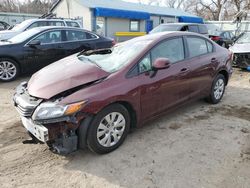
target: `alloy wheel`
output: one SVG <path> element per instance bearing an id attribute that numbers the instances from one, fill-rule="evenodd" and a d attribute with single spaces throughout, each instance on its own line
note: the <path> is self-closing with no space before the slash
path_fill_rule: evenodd
<path id="1" fill-rule="evenodd" d="M 1 61 L 0 64 L 0 79 L 6 81 L 13 79 L 16 75 L 17 73 L 17 69 L 15 65 L 16 64 L 11 63 L 13 62 L 7 61 Z"/>
<path id="2" fill-rule="evenodd" d="M 121 138 L 124 132 L 126 124 L 126 121 L 124 117 L 121 113 L 117 112 L 114 112 L 107 114 L 101 121 L 97 129 L 97 139 L 100 145 L 101 145 L 104 147 L 109 147 L 113 146 L 117 144 Z"/>
<path id="3" fill-rule="evenodd" d="M 214 90 L 214 96 L 216 100 L 218 100 L 222 97 L 224 90 L 225 84 L 223 79 L 218 79 L 215 85 Z"/>

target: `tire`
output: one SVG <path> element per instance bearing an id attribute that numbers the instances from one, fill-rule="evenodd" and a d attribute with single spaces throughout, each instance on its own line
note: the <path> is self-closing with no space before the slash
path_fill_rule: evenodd
<path id="1" fill-rule="evenodd" d="M 103 154 L 111 152 L 118 148 L 123 142 L 125 139 L 129 131 L 130 127 L 130 118 L 128 110 L 123 106 L 119 104 L 113 104 L 108 106 L 99 112 L 93 119 L 89 127 L 87 138 L 87 143 L 88 147 L 90 150 L 99 154 Z"/>
<path id="2" fill-rule="evenodd" d="M 0 61 L 0 81 L 7 82 L 15 80 L 19 75 L 20 73 L 20 69 L 18 64 L 13 60 L 6 58 L 1 58 Z"/>
<path id="3" fill-rule="evenodd" d="M 226 81 L 224 75 L 220 74 L 218 74 L 214 80 L 212 86 L 209 97 L 206 98 L 207 101 L 212 104 L 216 104 L 220 102 L 223 96 L 225 91 Z"/>

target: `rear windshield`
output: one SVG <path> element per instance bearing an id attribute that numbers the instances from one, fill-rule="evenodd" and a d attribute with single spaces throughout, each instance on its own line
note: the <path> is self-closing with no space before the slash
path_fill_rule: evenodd
<path id="1" fill-rule="evenodd" d="M 156 27 L 149 33 L 155 33 L 167 31 L 179 31 L 180 30 L 180 26 L 178 25 L 160 25 Z"/>

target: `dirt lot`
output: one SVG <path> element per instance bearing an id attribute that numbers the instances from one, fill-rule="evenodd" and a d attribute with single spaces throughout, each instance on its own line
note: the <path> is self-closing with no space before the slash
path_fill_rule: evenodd
<path id="1" fill-rule="evenodd" d="M 99 155 L 86 151 L 78 151 L 67 156 L 60 156 L 49 151 L 46 145 L 39 144 L 25 145 L 21 142 L 28 138 L 17 113 L 12 105 L 11 97 L 15 86 L 27 78 L 23 78 L 11 83 L 0 83 L 0 177 L 1 187 L 87 187 L 129 187 L 144 188 L 148 187 L 187 188 L 199 188 L 222 187 L 229 188 L 250 187 L 250 73 L 235 70 L 222 102 L 217 105 L 209 105 L 201 100 L 190 104 L 183 108 L 162 117 L 135 131 L 129 135 L 123 145 L 116 151 L 106 155 Z"/>

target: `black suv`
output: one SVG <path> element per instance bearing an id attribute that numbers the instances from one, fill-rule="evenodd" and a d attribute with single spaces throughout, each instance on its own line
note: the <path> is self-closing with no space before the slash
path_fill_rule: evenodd
<path id="1" fill-rule="evenodd" d="M 206 26 L 207 25 L 202 24 L 190 23 L 168 23 L 166 24 L 162 24 L 154 28 L 150 33 L 150 34 L 155 33 L 167 31 L 186 31 L 193 32 L 201 34 L 208 36 L 208 30 Z"/>

